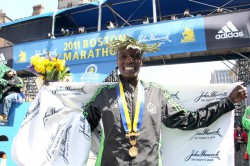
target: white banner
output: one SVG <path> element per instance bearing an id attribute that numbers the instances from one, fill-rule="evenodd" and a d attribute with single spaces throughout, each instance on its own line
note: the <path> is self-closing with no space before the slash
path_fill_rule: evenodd
<path id="1" fill-rule="evenodd" d="M 98 88 L 105 83 L 88 84 L 88 83 L 57 82 L 47 86 L 43 86 L 29 108 L 22 124 L 13 142 L 12 151 L 12 158 L 18 166 L 62 166 L 66 165 L 75 166 L 79 166 L 86 165 L 92 141 L 92 146 L 97 149 L 100 141 L 98 132 L 90 134 L 90 127 L 87 121 L 82 114 L 82 109 L 85 105 L 95 93 Z M 161 147 L 163 166 L 181 165 L 200 166 L 223 165 L 234 166 L 233 131 L 233 111 L 224 115 L 209 127 L 188 131 L 184 131 L 177 129 L 168 129 L 162 125 L 162 147 Z M 184 86 L 164 85 L 170 92 L 174 100 L 183 106 L 188 110 L 192 111 L 214 101 L 227 96 L 235 85 L 224 85 Z"/>
<path id="2" fill-rule="evenodd" d="M 218 119 L 218 120 L 208 127 L 202 128 L 195 130 L 188 131 L 184 131 L 177 129 L 171 129 L 167 128 L 162 125 L 162 158 L 163 166 L 217 166 L 221 165 L 226 166 L 234 166 L 234 143 L 233 138 L 234 116 L 233 112 L 229 112 Z M 181 85 L 176 86 L 172 85 L 164 85 L 170 92 L 174 100 L 188 110 L 191 111 L 195 110 L 208 104 L 215 101 L 228 96 L 232 89 L 233 89 L 234 85 L 230 84 L 214 84 L 212 85 L 197 85 L 193 86 Z"/>

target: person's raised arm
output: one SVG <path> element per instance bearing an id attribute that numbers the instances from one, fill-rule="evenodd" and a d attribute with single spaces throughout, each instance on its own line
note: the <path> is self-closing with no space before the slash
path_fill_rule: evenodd
<path id="1" fill-rule="evenodd" d="M 219 101 L 208 104 L 205 108 L 201 108 L 193 112 L 188 112 L 183 108 L 175 103 L 170 97 L 166 97 L 162 99 L 166 102 L 162 114 L 162 120 L 163 124 L 167 127 L 174 128 L 178 128 L 184 130 L 190 130 L 208 126 L 218 119 L 219 117 L 235 108 L 234 103 L 236 103 L 244 100 L 247 96 L 245 87 L 238 85 L 233 90 L 229 95 L 228 97 L 224 98 Z M 166 95 L 164 96 L 168 96 L 170 95 Z"/>

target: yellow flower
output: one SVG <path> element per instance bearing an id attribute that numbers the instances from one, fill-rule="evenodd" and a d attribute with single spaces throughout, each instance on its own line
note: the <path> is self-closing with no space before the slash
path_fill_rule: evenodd
<path id="1" fill-rule="evenodd" d="M 65 60 L 60 60 L 58 58 L 55 65 L 58 71 L 63 71 L 65 68 Z"/>
<path id="2" fill-rule="evenodd" d="M 56 58 L 55 58 L 49 55 L 49 53 L 48 52 L 49 57 L 40 57 L 39 55 L 35 55 L 31 57 L 31 61 L 30 62 L 31 66 L 30 67 L 34 69 L 37 72 L 34 74 L 38 74 L 42 79 L 49 81 L 50 80 L 57 80 L 62 79 L 66 76 L 67 76 L 71 75 L 68 73 L 69 69 L 70 68 L 66 68 L 65 63 L 66 63 L 65 60 L 58 59 L 57 60 L 58 54 Z"/>
<path id="3" fill-rule="evenodd" d="M 46 69 L 47 72 L 51 72 L 53 68 L 51 67 L 53 66 L 47 66 Z"/>
<path id="4" fill-rule="evenodd" d="M 35 67 L 34 65 L 34 69 L 39 73 L 40 73 L 44 74 L 45 72 L 45 67 L 41 64 L 39 65 L 38 63 Z"/>

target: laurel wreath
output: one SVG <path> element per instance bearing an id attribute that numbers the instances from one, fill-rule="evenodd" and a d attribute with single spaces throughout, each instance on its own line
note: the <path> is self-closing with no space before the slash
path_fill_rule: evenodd
<path id="1" fill-rule="evenodd" d="M 127 49 L 131 48 L 133 49 L 137 49 L 141 51 L 141 53 L 151 52 L 155 52 L 159 50 L 160 43 L 158 43 L 151 45 L 143 43 L 138 42 L 137 40 L 132 37 L 125 35 L 124 39 L 117 40 L 111 41 L 105 46 L 109 47 L 112 52 L 117 52 L 119 48 L 127 47 L 125 48 Z"/>

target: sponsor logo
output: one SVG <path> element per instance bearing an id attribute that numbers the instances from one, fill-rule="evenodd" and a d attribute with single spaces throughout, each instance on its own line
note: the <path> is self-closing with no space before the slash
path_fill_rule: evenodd
<path id="1" fill-rule="evenodd" d="M 46 123 L 46 122 L 49 118 L 50 117 L 54 115 L 55 114 L 56 114 L 62 110 L 62 108 L 58 109 L 57 109 L 54 107 L 50 108 L 48 108 L 48 110 L 45 114 L 43 118 L 44 128 Z"/>
<path id="2" fill-rule="evenodd" d="M 206 128 L 202 130 L 197 130 L 196 133 L 188 140 L 197 139 L 214 139 L 216 135 L 217 136 L 222 137 L 222 134 L 220 132 L 220 128 L 219 128 L 215 131 L 210 131 L 210 129 L 208 128 Z"/>
<path id="3" fill-rule="evenodd" d="M 148 103 L 147 105 L 147 109 L 149 113 L 154 114 L 156 113 L 156 106 L 152 103 Z"/>
<path id="4" fill-rule="evenodd" d="M 217 35 L 215 37 L 217 40 L 222 39 L 235 38 L 239 38 L 244 36 L 242 31 L 239 31 L 231 21 L 227 22 L 225 26 L 223 26 L 221 30 L 219 30 Z"/>
<path id="5" fill-rule="evenodd" d="M 191 158 L 191 161 L 214 161 L 216 159 L 220 160 L 220 156 L 219 155 L 220 151 L 218 151 L 215 153 L 209 153 L 208 150 L 205 149 L 201 151 L 196 150 L 192 150 L 190 155 L 188 155 L 185 159 L 185 161 L 189 161 Z"/>
<path id="6" fill-rule="evenodd" d="M 7 64 L 7 60 L 5 58 L 4 54 L 2 52 L 0 55 L 0 64 L 5 64 L 6 65 Z"/>
<path id="7" fill-rule="evenodd" d="M 185 28 L 183 32 L 182 33 L 183 39 L 181 39 L 181 43 L 185 43 L 194 42 L 196 41 L 194 30 L 190 28 Z"/>
<path id="8" fill-rule="evenodd" d="M 56 89 L 51 91 L 52 94 L 55 95 L 69 96 L 74 95 L 74 96 L 84 94 L 82 93 L 87 94 L 85 90 L 85 87 L 84 86 L 80 87 L 64 86 L 66 87 L 61 86 L 57 86 Z"/>
<path id="9" fill-rule="evenodd" d="M 91 139 L 91 131 L 86 118 L 81 116 L 80 119 L 80 127 L 78 131 L 80 133 L 84 135 L 82 136 L 84 136 L 86 140 L 90 141 Z"/>
<path id="10" fill-rule="evenodd" d="M 157 42 L 159 41 L 162 45 L 164 42 L 164 41 L 168 42 L 172 42 L 172 40 L 170 38 L 170 33 L 166 33 L 168 34 L 165 34 L 161 36 L 157 36 L 154 34 L 150 34 L 149 36 L 145 35 L 140 37 L 138 40 L 140 42 Z"/>
<path id="11" fill-rule="evenodd" d="M 49 51 L 49 55 L 54 57 L 58 56 L 57 49 L 56 47 L 54 50 L 42 49 L 44 50 L 37 50 L 35 51 L 35 55 L 38 55 L 42 57 L 43 56 L 47 56 Z"/>
<path id="12" fill-rule="evenodd" d="M 47 146 L 46 147 L 47 160 L 50 162 L 51 161 L 54 159 L 54 156 L 57 152 L 60 146 L 61 139 L 65 131 L 66 123 L 62 123 L 61 125 L 58 121 L 58 125 L 56 129 L 52 135 L 50 136 L 50 140 Z"/>
<path id="13" fill-rule="evenodd" d="M 26 52 L 20 50 L 20 54 L 18 56 L 18 63 L 22 63 L 26 62 Z"/>
<path id="14" fill-rule="evenodd" d="M 25 115 L 24 120 L 28 117 L 32 115 L 32 117 L 34 113 L 39 112 L 40 104 L 40 102 L 39 99 L 33 108 L 31 107 L 29 108 Z"/>
<path id="15" fill-rule="evenodd" d="M 225 97 L 227 97 L 227 92 L 223 92 L 219 93 L 218 91 L 214 91 L 210 92 L 202 91 L 201 94 L 202 95 L 200 95 L 194 99 L 194 103 L 195 102 L 203 101 L 201 102 L 208 101 L 219 100 Z"/>
<path id="16" fill-rule="evenodd" d="M 85 73 L 82 74 L 80 79 L 82 83 L 83 82 L 96 81 L 97 81 L 99 77 L 99 76 L 98 72 L 97 74 L 98 68 L 95 64 L 91 64 L 85 69 Z"/>
<path id="17" fill-rule="evenodd" d="M 65 162 L 65 164 L 69 165 L 69 152 L 70 146 L 69 148 L 70 142 L 69 143 L 70 139 L 71 130 L 70 132 L 71 128 L 72 130 L 72 125 L 68 126 L 65 132 L 64 138 L 62 139 L 61 144 L 59 155 L 60 156 L 62 157 L 64 162 Z"/>

